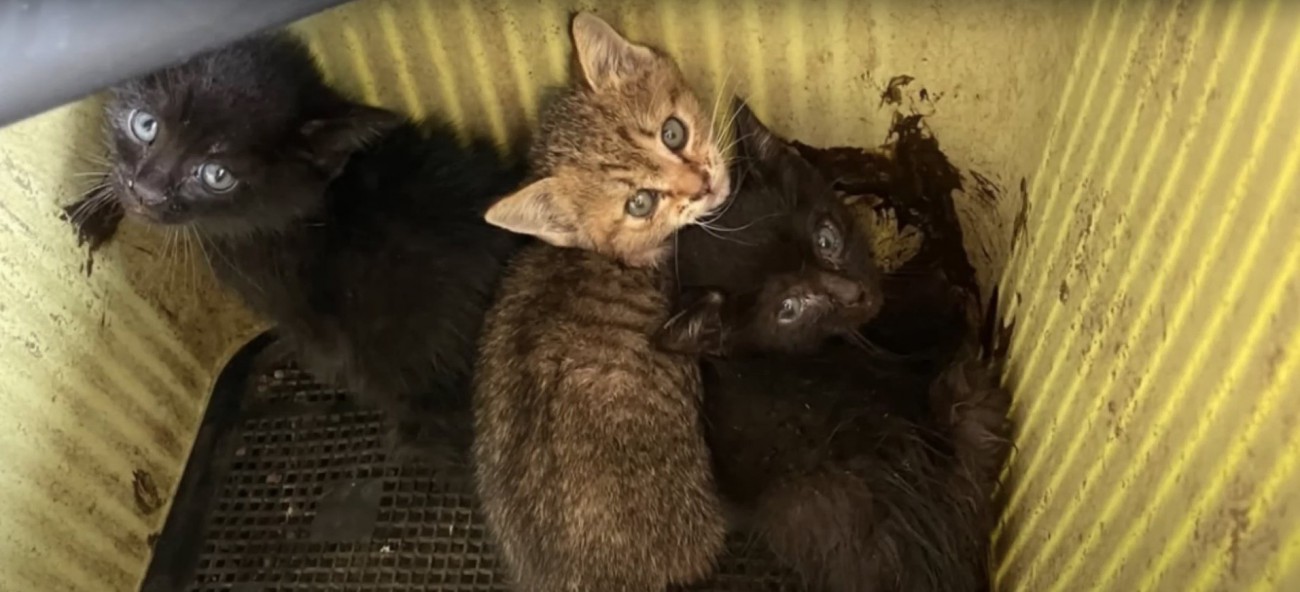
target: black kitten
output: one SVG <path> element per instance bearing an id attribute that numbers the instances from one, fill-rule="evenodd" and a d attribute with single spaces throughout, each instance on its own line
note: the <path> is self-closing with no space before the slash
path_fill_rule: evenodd
<path id="1" fill-rule="evenodd" d="M 439 123 L 413 124 L 395 113 L 353 102 L 327 85 L 306 47 L 286 32 L 253 37 L 111 89 L 107 112 L 112 167 L 106 183 L 117 204 L 134 216 L 159 225 L 179 226 L 198 237 L 217 276 L 255 311 L 276 323 L 276 331 L 302 366 L 320 378 L 375 400 L 399 425 L 401 441 L 440 447 L 452 425 L 459 435 L 457 453 L 467 443 L 469 383 L 478 332 L 501 268 L 520 240 L 483 222 L 483 213 L 492 200 L 514 189 L 522 172 L 504 163 L 487 142 L 463 146 L 449 126 Z"/>
<path id="2" fill-rule="evenodd" d="M 993 523 L 990 495 L 1008 450 L 1006 412 L 1010 397 L 996 383 L 994 370 L 974 360 L 953 365 L 938 379 L 896 359 L 863 351 L 856 330 L 880 308 L 881 292 L 868 241 L 851 222 L 845 207 L 811 166 L 769 131 L 741 104 L 736 131 L 740 137 L 739 192 L 711 232 L 690 229 L 680 234 L 682 281 L 692 286 L 716 288 L 686 302 L 660 332 L 659 343 L 670 350 L 704 355 L 705 409 L 718 484 L 724 496 L 748 521 L 744 525 L 816 587 L 836 591 L 981 590 L 987 584 L 987 539 Z"/>

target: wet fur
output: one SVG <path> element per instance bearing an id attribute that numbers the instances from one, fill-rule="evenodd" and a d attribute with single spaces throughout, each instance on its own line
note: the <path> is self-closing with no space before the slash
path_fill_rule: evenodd
<path id="1" fill-rule="evenodd" d="M 740 105 L 737 120 L 741 156 L 736 175 L 741 181 L 732 206 L 713 224 L 738 230 L 724 234 L 689 230 L 681 234 L 682 304 L 657 341 L 670 349 L 704 354 L 705 415 L 717 479 L 725 500 L 741 509 L 742 525 L 817 589 L 839 592 L 890 591 L 975 591 L 987 589 L 988 539 L 994 518 L 990 497 L 1008 450 L 1007 392 L 998 386 L 996 370 L 969 354 L 920 364 L 863 350 L 851 335 L 858 327 L 818 323 L 779 328 L 773 320 L 774 303 L 761 297 L 774 278 L 825 264 L 810 258 L 806 246 L 791 243 L 783 219 L 803 220 L 811 200 L 836 209 L 837 198 L 807 165 Z M 801 260 L 753 256 L 774 246 L 803 255 Z M 843 270 L 869 287 L 878 287 L 872 274 Z M 940 377 L 919 368 L 947 367 Z M 869 246 L 867 237 L 855 234 L 850 239 Z"/>
<path id="2" fill-rule="evenodd" d="M 574 20 L 574 41 L 587 79 L 546 110 L 532 159 L 537 180 L 492 207 L 487 220 L 543 239 L 519 254 L 512 262 L 484 327 L 475 391 L 475 457 L 480 499 L 490 528 L 521 591 L 660 591 L 671 583 L 691 582 L 708 576 L 723 545 L 725 526 L 715 488 L 699 413 L 700 375 L 693 358 L 653 348 L 650 337 L 668 317 L 670 277 L 660 265 L 673 232 L 703 211 L 708 199 L 690 200 L 706 183 L 675 178 L 691 175 L 646 145 L 637 121 L 655 121 L 674 108 L 690 110 L 695 101 L 672 62 L 644 47 L 631 45 L 594 17 L 581 15 Z M 648 221 L 623 220 L 624 202 L 637 186 L 666 187 L 677 183 L 691 185 L 679 195 L 665 193 L 664 209 Z M 689 119 L 708 131 L 708 119 L 694 109 Z M 693 149 L 700 154 L 717 153 L 714 145 Z M 616 55 L 600 53 L 616 45 Z"/>
<path id="3" fill-rule="evenodd" d="M 470 380 L 480 326 L 506 260 L 522 240 L 482 222 L 482 214 L 493 199 L 515 188 L 522 175 L 482 140 L 463 147 L 450 127 L 442 122 L 412 123 L 393 113 L 352 102 L 326 85 L 306 48 L 286 32 L 252 38 L 114 88 L 106 113 L 115 167 L 109 174 L 118 203 L 142 219 L 172 225 L 196 237 L 218 278 L 257 313 L 273 322 L 284 350 L 320 380 L 341 386 L 377 403 L 400 424 L 393 436 L 402 449 L 420 460 L 462 460 L 469 446 Z M 215 158 L 226 164 L 241 182 L 230 194 L 206 194 L 185 176 L 196 163 Z M 159 137 L 145 147 L 129 133 L 129 112 L 146 108 L 162 122 Z M 151 208 L 136 194 L 145 190 L 169 193 L 169 202 Z"/>

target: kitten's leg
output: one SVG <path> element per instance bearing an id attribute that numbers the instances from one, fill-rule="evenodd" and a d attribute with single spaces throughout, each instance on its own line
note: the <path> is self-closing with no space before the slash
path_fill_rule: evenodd
<path id="1" fill-rule="evenodd" d="M 953 446 L 959 460 L 974 472 L 984 493 L 990 494 L 1011 449 L 1011 424 L 1008 414 L 1011 398 L 1009 391 L 998 384 L 998 371 L 990 364 L 970 354 L 957 359 L 932 384 L 930 394 L 931 405 L 941 425 L 949 428 L 953 441 Z"/>

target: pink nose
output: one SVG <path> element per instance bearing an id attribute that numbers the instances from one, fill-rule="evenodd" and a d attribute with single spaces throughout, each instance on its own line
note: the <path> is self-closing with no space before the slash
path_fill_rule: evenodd
<path id="1" fill-rule="evenodd" d="M 710 193 L 711 187 L 711 179 L 709 173 L 703 170 L 700 174 L 700 190 L 691 195 L 690 200 L 693 201 L 698 201 Z"/>
<path id="2" fill-rule="evenodd" d="M 168 200 L 168 195 L 164 192 L 145 184 L 138 183 L 133 180 L 128 182 L 128 186 L 142 205 L 153 207 L 166 203 Z"/>

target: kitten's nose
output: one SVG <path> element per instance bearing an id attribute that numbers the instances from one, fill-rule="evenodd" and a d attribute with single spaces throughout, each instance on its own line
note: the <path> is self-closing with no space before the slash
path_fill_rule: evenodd
<path id="1" fill-rule="evenodd" d="M 711 186 L 711 179 L 709 173 L 706 171 L 700 171 L 700 190 L 693 194 L 690 198 L 692 202 L 700 200 L 710 193 Z"/>
<path id="2" fill-rule="evenodd" d="M 151 187 L 145 184 L 132 182 L 127 185 L 132 188 L 134 193 L 139 201 L 146 206 L 155 207 L 164 204 L 169 200 L 167 192 Z"/>
<path id="3" fill-rule="evenodd" d="M 821 283 L 833 300 L 842 305 L 856 306 L 862 304 L 867 291 L 857 282 L 832 274 L 823 274 Z"/>

